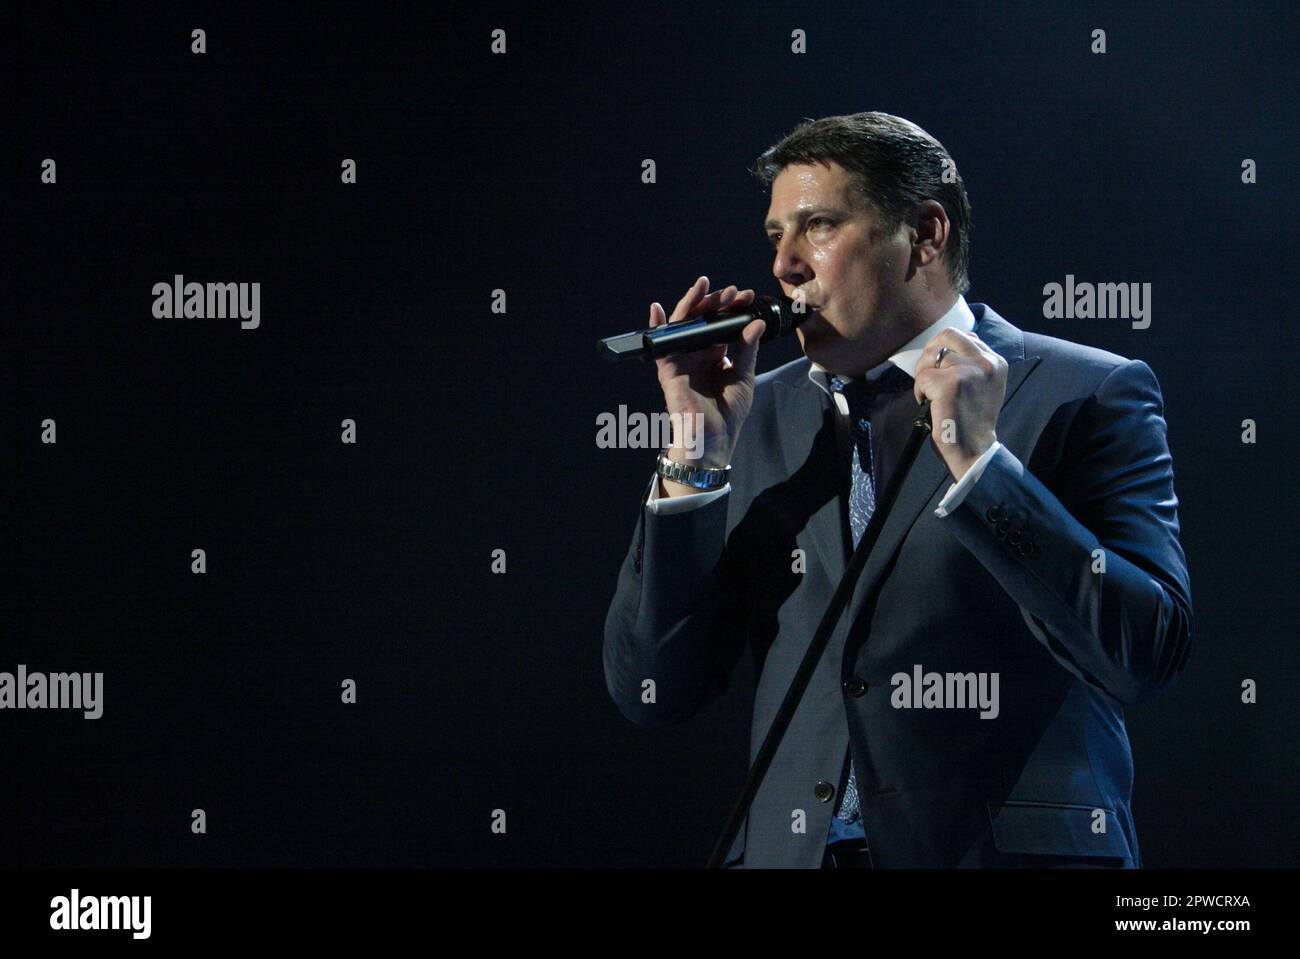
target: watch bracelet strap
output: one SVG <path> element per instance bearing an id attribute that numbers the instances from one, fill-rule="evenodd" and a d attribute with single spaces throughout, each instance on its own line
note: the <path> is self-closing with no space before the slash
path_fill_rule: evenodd
<path id="1" fill-rule="evenodd" d="M 728 483 L 732 466 L 718 468 L 681 464 L 667 458 L 665 451 L 661 450 L 657 460 L 657 474 L 664 479 L 693 487 L 703 492 L 720 489 Z"/>

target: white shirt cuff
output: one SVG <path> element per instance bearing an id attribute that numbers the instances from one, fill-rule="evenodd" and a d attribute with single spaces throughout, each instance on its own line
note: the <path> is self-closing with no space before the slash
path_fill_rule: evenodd
<path id="1" fill-rule="evenodd" d="M 952 484 L 934 512 L 937 517 L 945 517 L 963 502 L 970 489 L 974 486 L 1001 445 L 997 440 L 976 460 L 959 481 Z"/>
<path id="2" fill-rule="evenodd" d="M 657 515 L 668 515 L 701 507 L 731 491 L 729 482 L 719 489 L 692 494 L 663 498 L 658 497 L 659 484 L 656 472 L 646 503 L 647 508 Z"/>

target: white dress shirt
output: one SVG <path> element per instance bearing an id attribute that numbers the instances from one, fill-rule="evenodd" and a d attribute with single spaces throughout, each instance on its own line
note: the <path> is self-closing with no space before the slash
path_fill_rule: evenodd
<path id="1" fill-rule="evenodd" d="M 952 307 L 942 316 L 886 360 L 866 373 L 866 379 L 875 379 L 892 364 L 914 378 L 925 345 L 942 330 L 950 327 L 970 333 L 975 325 L 974 316 L 963 297 L 959 296 Z M 652 482 L 646 506 L 657 515 L 667 515 L 700 507 L 730 492 L 730 482 L 715 490 L 664 498 L 658 496 L 659 481 Z M 976 461 L 959 481 L 952 484 L 934 512 L 936 516 L 944 517 L 957 508 L 974 485 L 1001 444 L 996 440 Z M 832 374 L 814 361 L 808 372 L 808 378 L 831 397 L 843 422 L 847 420 L 848 404 L 844 396 L 831 388 L 829 381 Z"/>

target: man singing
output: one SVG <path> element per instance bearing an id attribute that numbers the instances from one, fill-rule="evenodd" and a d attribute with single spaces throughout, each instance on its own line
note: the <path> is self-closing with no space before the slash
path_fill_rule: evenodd
<path id="1" fill-rule="evenodd" d="M 1134 771 L 1123 713 L 1172 685 L 1190 649 L 1191 602 L 1159 385 L 1145 362 L 1017 329 L 986 304 L 967 304 L 970 207 L 956 164 L 939 141 L 908 120 L 875 111 L 806 122 L 760 156 L 754 171 L 771 193 L 765 225 L 781 290 L 809 312 L 796 330 L 805 356 L 755 378 L 761 319 L 748 324 L 738 342 L 656 360 L 668 413 L 702 415 L 703 439 L 661 451 L 604 626 L 604 665 L 609 691 L 624 716 L 645 727 L 683 722 L 723 689 L 746 646 L 758 667 L 750 752 L 753 759 L 898 459 L 920 401 L 929 399 L 933 430 L 903 485 L 727 859 L 728 866 L 755 868 L 1141 866 L 1130 802 Z M 750 303 L 754 290 L 718 289 L 700 276 L 667 317 L 658 302 L 650 306 L 650 326 Z"/>

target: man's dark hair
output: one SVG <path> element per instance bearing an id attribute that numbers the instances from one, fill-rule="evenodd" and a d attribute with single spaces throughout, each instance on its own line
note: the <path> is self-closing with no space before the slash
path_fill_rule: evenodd
<path id="1" fill-rule="evenodd" d="M 944 254 L 951 285 L 963 296 L 970 288 L 968 274 L 971 210 L 964 183 L 949 153 L 939 141 L 911 121 L 876 111 L 806 120 L 758 157 L 752 172 L 767 189 L 782 169 L 791 164 L 837 162 L 849 172 L 852 191 L 870 203 L 884 220 L 886 229 L 895 230 L 905 221 L 915 226 L 914 212 L 919 203 L 929 198 L 941 203 L 950 222 L 950 235 Z M 950 170 L 950 182 L 944 182 L 945 162 Z"/>

